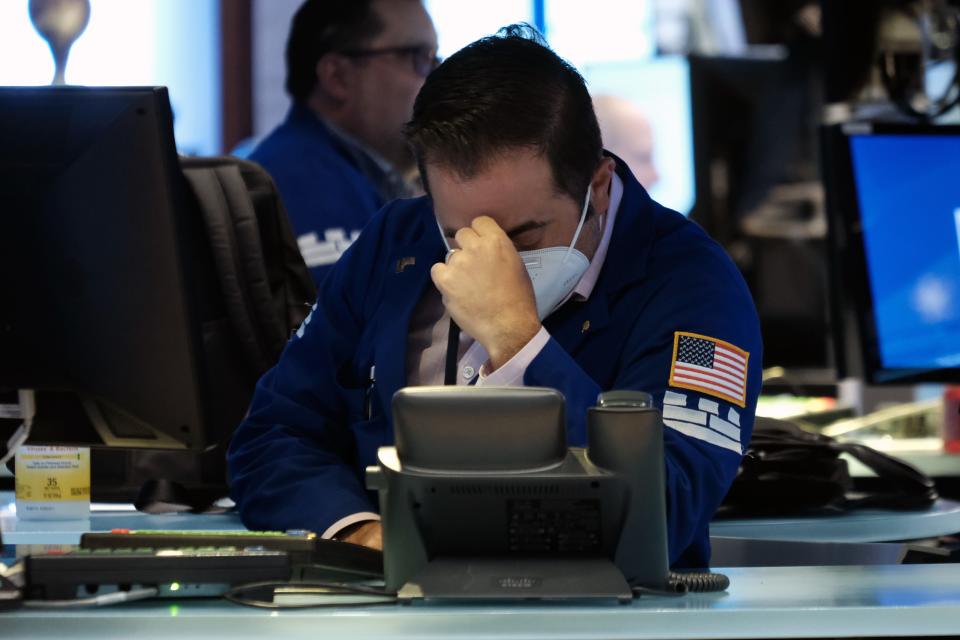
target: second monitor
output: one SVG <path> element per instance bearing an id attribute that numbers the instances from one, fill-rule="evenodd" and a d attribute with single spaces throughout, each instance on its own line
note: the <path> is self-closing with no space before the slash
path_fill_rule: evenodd
<path id="1" fill-rule="evenodd" d="M 856 314 L 865 376 L 871 383 L 960 382 L 960 185 L 955 178 L 960 172 L 960 127 L 863 123 L 847 123 L 826 130 L 832 242 L 842 275 L 842 293 Z"/>

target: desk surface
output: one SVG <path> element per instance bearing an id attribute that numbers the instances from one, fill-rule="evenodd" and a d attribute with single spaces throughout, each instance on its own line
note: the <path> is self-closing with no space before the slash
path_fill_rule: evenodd
<path id="1" fill-rule="evenodd" d="M 62 639 L 67 628 L 71 638 L 136 637 L 140 639 L 180 637 L 296 637 L 407 638 L 529 639 L 543 637 L 567 639 L 590 638 L 784 638 L 960 635 L 960 565 L 865 566 L 737 568 L 722 570 L 731 577 L 731 588 L 726 594 L 692 594 L 682 598 L 643 598 L 628 606 L 612 604 L 423 605 L 270 612 L 217 601 L 159 601 L 104 608 L 49 611 L 26 610 L 0 615 L 0 636 Z M 45 522 L 16 521 L 8 505 L 0 511 L 0 523 L 6 544 L 74 544 L 83 531 L 129 528 L 235 529 L 241 526 L 234 514 L 153 516 L 139 513 L 93 513 L 89 521 Z M 0 495 L 2 505 L 11 497 Z"/>
<path id="2" fill-rule="evenodd" d="M 714 521 L 711 525 L 711 535 L 720 537 L 819 542 L 879 542 L 936 537 L 960 532 L 960 503 L 940 499 L 932 509 L 923 512 L 866 510 L 820 518 L 763 518 Z M 108 531 L 115 528 L 142 529 L 234 530 L 243 528 L 236 513 L 208 515 L 184 514 L 151 515 L 134 511 L 93 512 L 89 520 L 59 521 L 30 521 L 17 519 L 12 505 L 13 495 L 9 492 L 0 492 L 0 530 L 5 544 L 78 544 L 81 534 L 87 531 Z"/>
<path id="3" fill-rule="evenodd" d="M 3 636 L 62 640 L 67 629 L 71 638 L 135 637 L 141 640 L 172 637 L 291 638 L 454 638 L 506 640 L 540 638 L 771 638 L 943 636 L 960 634 L 960 565 L 912 565 L 873 567 L 810 567 L 727 569 L 732 585 L 725 594 L 692 594 L 679 598 L 645 597 L 629 605 L 603 604 L 427 605 L 271 612 L 213 601 L 132 603 L 111 608 L 49 611 L 26 610 L 0 615 Z"/>
<path id="4" fill-rule="evenodd" d="M 10 492 L 0 492 L 0 530 L 5 545 L 33 544 L 38 545 L 79 545 L 81 534 L 90 531 L 109 531 L 113 529 L 190 530 L 240 530 L 244 529 L 236 512 L 217 514 L 172 514 L 154 515 L 138 512 L 132 509 L 120 511 L 94 511 L 87 520 L 19 520 L 16 515 Z"/>
<path id="5" fill-rule="evenodd" d="M 938 500 L 930 509 L 921 511 L 857 510 L 846 513 L 822 517 L 790 518 L 785 517 L 720 520 L 712 522 L 710 526 L 711 535 L 722 537 L 793 541 L 824 542 L 879 542 L 929 538 L 960 533 L 960 503 L 946 500 Z"/>

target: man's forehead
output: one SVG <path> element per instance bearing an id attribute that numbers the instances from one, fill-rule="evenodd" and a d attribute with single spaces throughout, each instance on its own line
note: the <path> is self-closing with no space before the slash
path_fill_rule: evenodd
<path id="1" fill-rule="evenodd" d="M 383 29 L 374 39 L 374 43 L 392 46 L 409 45 L 431 45 L 435 47 L 437 43 L 436 33 L 428 13 L 420 0 L 377 0 L 372 4 L 373 9 L 383 22 Z"/>
<path id="2" fill-rule="evenodd" d="M 434 165 L 427 165 L 427 178 L 441 224 L 452 229 L 467 225 L 475 218 L 481 215 L 491 216 L 502 228 L 508 228 L 529 220 L 549 217 L 555 200 L 561 197 L 556 191 L 548 163 L 542 158 L 534 159 L 513 156 L 493 161 L 472 176 L 462 176 L 455 171 Z"/>

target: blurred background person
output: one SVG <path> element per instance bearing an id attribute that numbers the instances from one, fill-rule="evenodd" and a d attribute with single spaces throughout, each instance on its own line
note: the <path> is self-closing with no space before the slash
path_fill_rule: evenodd
<path id="1" fill-rule="evenodd" d="M 636 104 L 625 98 L 613 95 L 595 95 L 592 100 L 600 127 L 604 147 L 624 160 L 643 187 L 649 191 L 660 179 L 654 160 L 654 132 L 648 118 Z"/>
<path id="2" fill-rule="evenodd" d="M 411 118 L 413 102 L 427 74 L 437 65 L 437 36 L 432 21 L 420 0 L 307 0 L 294 15 L 286 50 L 286 89 L 293 102 L 285 120 L 256 147 L 250 158 L 264 166 L 275 179 L 289 213 L 304 258 L 318 284 L 328 269 L 358 236 L 365 223 L 384 203 L 414 194 L 414 190 L 404 178 L 415 166 L 401 134 L 402 125 Z"/>

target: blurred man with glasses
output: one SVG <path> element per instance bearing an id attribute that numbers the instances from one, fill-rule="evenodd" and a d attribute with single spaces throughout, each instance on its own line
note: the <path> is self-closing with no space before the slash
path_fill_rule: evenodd
<path id="1" fill-rule="evenodd" d="M 437 36 L 432 22 L 420 0 L 307 0 L 294 15 L 286 52 L 287 74 L 286 87 L 293 103 L 286 119 L 255 150 L 250 158 L 266 167 L 276 181 L 298 237 L 301 252 L 317 283 L 358 235 L 368 219 L 388 201 L 415 194 L 405 176 L 414 174 L 415 163 L 402 134 L 403 125 L 411 118 L 414 99 L 428 74 L 437 66 Z"/>

